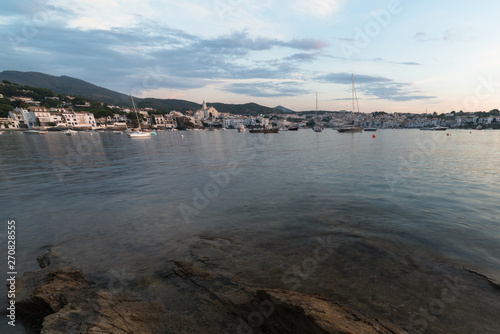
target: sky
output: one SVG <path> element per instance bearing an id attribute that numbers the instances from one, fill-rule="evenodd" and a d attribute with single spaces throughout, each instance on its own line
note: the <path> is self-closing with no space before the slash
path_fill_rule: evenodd
<path id="1" fill-rule="evenodd" d="M 272 107 L 281 105 L 296 111 L 315 110 L 317 92 L 319 110 L 352 110 L 351 75 L 353 75 L 360 111 L 412 112 L 486 111 L 500 107 L 500 2 L 491 0 L 464 1 L 356 0 L 133 0 L 43 0 L 3 0 L 0 4 L 0 70 L 35 71 L 57 76 L 67 75 L 110 89 L 140 97 L 171 98 L 200 102 L 244 103 L 253 102 Z"/>

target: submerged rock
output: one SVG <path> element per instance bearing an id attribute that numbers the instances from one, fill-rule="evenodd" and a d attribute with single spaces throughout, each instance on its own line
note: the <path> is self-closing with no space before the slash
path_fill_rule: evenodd
<path id="1" fill-rule="evenodd" d="M 394 325 L 381 322 L 364 314 L 320 296 L 313 296 L 297 292 L 279 289 L 267 289 L 253 286 L 239 280 L 211 272 L 184 261 L 170 261 L 170 267 L 162 276 L 163 283 L 175 288 L 175 298 L 150 300 L 126 290 L 107 291 L 87 278 L 83 272 L 72 265 L 51 249 L 38 259 L 41 269 L 25 273 L 19 280 L 18 311 L 30 329 L 46 333 L 230 333 L 319 333 L 374 334 L 404 333 Z M 187 300 L 196 310 L 185 310 L 180 305 L 180 298 Z"/>
<path id="2" fill-rule="evenodd" d="M 308 333 L 327 334 L 331 333 L 354 334 L 385 334 L 406 333 L 392 323 L 380 321 L 355 310 L 325 298 L 282 289 L 261 289 L 231 280 L 226 277 L 216 276 L 188 263 L 180 261 L 173 261 L 173 267 L 166 276 L 170 278 L 174 275 L 184 279 L 197 286 L 202 294 L 209 294 L 212 300 L 237 317 L 237 326 L 223 333 Z"/>
<path id="3" fill-rule="evenodd" d="M 333 333 L 358 334 L 376 334 L 402 333 L 404 332 L 394 327 L 390 329 L 378 321 L 353 309 L 321 297 L 306 295 L 302 293 L 278 289 L 272 290 L 260 290 L 256 293 L 262 301 L 270 301 L 274 307 L 274 312 L 264 321 L 263 326 L 269 333 L 316 333 L 320 334 Z"/>
<path id="4" fill-rule="evenodd" d="M 165 332 L 169 327 L 162 320 L 168 318 L 167 311 L 161 303 L 149 302 L 139 299 L 125 292 L 112 292 L 100 291 L 82 272 L 60 256 L 56 251 L 50 249 L 38 259 L 41 269 L 25 273 L 18 281 L 18 293 L 17 306 L 24 323 L 29 329 L 46 333 L 156 333 Z"/>

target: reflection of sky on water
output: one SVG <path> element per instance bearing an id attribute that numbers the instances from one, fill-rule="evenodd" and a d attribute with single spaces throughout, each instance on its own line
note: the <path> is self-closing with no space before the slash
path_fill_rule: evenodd
<path id="1" fill-rule="evenodd" d="M 24 241 L 25 267 L 35 267 L 34 258 L 47 245 L 63 246 L 89 266 L 104 267 L 112 260 L 121 256 L 147 264 L 169 251 L 183 249 L 183 239 L 205 231 L 238 231 L 245 233 L 255 230 L 271 233 L 320 233 L 323 224 L 361 231 L 406 240 L 419 240 L 421 244 L 463 261 L 472 263 L 497 275 L 500 271 L 498 240 L 500 236 L 497 188 L 500 182 L 493 166 L 499 166 L 500 158 L 492 149 L 498 141 L 499 132 L 482 132 L 452 131 L 449 137 L 444 133 L 389 130 L 377 132 L 375 140 L 370 133 L 342 134 L 327 130 L 320 134 L 305 130 L 266 136 L 233 131 L 193 132 L 162 132 L 148 140 L 132 140 L 124 135 L 83 133 L 69 137 L 56 132 L 42 136 L 10 135 L 2 137 L 2 203 L 9 203 L 3 213 L 18 220 Z M 193 207 L 196 191 L 204 193 L 214 174 L 236 170 L 240 170 L 216 191 L 216 197 L 205 193 L 208 203 L 186 224 L 179 210 L 181 203 Z"/>

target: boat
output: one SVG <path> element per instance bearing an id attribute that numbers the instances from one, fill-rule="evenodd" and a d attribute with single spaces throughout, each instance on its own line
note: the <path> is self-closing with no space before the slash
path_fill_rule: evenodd
<path id="1" fill-rule="evenodd" d="M 437 131 L 444 131 L 448 129 L 449 128 L 441 126 L 437 126 L 432 130 Z"/>
<path id="2" fill-rule="evenodd" d="M 479 124 L 476 128 L 476 130 L 483 130 L 482 126 L 480 125 Z"/>
<path id="3" fill-rule="evenodd" d="M 139 131 L 134 131 L 130 133 L 128 133 L 128 137 L 131 138 L 144 138 L 151 137 L 151 133 L 149 133 L 138 130 Z"/>
<path id="4" fill-rule="evenodd" d="M 278 128 L 274 128 L 272 129 L 252 129 L 248 132 L 253 133 L 279 133 L 279 129 Z"/>
<path id="5" fill-rule="evenodd" d="M 238 132 L 246 132 L 246 129 L 244 125 L 242 124 L 237 128 Z"/>
<path id="6" fill-rule="evenodd" d="M 295 127 L 290 127 L 289 126 L 288 131 L 298 131 L 299 127 L 297 126 L 293 126 Z"/>
<path id="7" fill-rule="evenodd" d="M 132 95 L 130 95 L 134 110 L 136 114 L 138 123 L 138 130 L 128 133 L 128 137 L 131 138 L 146 138 L 151 137 L 151 133 L 149 132 L 145 132 L 141 130 L 141 126 L 140 121 L 137 110 L 136 109 L 135 104 L 133 100 Z"/>
<path id="8" fill-rule="evenodd" d="M 24 131 L 25 134 L 30 135 L 36 135 L 45 134 L 49 132 L 47 131 L 43 131 L 35 130 L 31 129 L 31 130 Z"/>
<path id="9" fill-rule="evenodd" d="M 318 115 L 318 93 L 316 93 L 316 108 L 315 123 L 316 123 Z M 323 129 L 322 128 L 320 125 L 316 125 L 313 127 L 313 131 L 316 132 L 322 132 Z"/>
<path id="10" fill-rule="evenodd" d="M 377 128 L 364 128 L 363 131 L 372 132 L 374 132 L 378 130 Z"/>
<path id="11" fill-rule="evenodd" d="M 62 132 L 64 133 L 64 134 L 69 136 L 76 135 L 78 132 L 74 130 L 69 129 Z"/>
<path id="12" fill-rule="evenodd" d="M 121 131 L 112 131 L 113 134 L 123 134 L 123 132 Z"/>
<path id="13" fill-rule="evenodd" d="M 352 75 L 352 120 L 350 125 L 348 126 L 347 126 L 342 125 L 341 129 L 336 130 L 341 133 L 360 133 L 364 130 L 363 129 L 359 127 L 355 127 L 354 120 L 354 116 L 355 102 L 356 102 L 358 111 L 359 113 L 359 106 L 355 89 L 354 82 L 353 73 Z"/>
<path id="14" fill-rule="evenodd" d="M 0 131 L 0 134 L 5 134 L 5 132 L 4 131 Z"/>

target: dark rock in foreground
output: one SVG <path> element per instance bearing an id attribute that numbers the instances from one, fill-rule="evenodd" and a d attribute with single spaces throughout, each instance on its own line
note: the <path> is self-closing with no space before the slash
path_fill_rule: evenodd
<path id="1" fill-rule="evenodd" d="M 178 310 L 169 309 L 161 299 L 147 300 L 129 291 L 106 291 L 88 279 L 83 272 L 59 256 L 55 251 L 50 249 L 38 259 L 41 269 L 24 274 L 19 280 L 18 310 L 24 321 L 31 329 L 45 333 L 312 333 L 400 333 L 404 332 L 390 324 L 384 324 L 359 312 L 324 298 L 281 289 L 260 289 L 213 274 L 182 261 L 172 261 L 168 271 L 162 278 L 174 286 L 186 297 L 205 305 L 202 313 L 206 316 L 197 317 Z"/>
<path id="2" fill-rule="evenodd" d="M 124 292 L 114 292 L 98 291 L 82 272 L 63 259 L 54 250 L 50 250 L 37 259 L 42 269 L 26 273 L 18 280 L 19 286 L 17 308 L 26 325 L 34 330 L 41 330 L 41 333 L 156 333 L 165 332 L 169 327 L 162 321 L 169 318 L 167 312 L 162 303 L 153 303 L 140 300 Z"/>
<path id="3" fill-rule="evenodd" d="M 265 322 L 263 327 L 271 333 L 380 333 L 392 333 L 403 332 L 398 330 L 394 331 L 386 327 L 377 321 L 355 310 L 323 298 L 306 295 L 301 293 L 284 290 L 260 290 L 257 295 L 263 300 L 271 301 L 275 306 L 275 310 Z"/>

